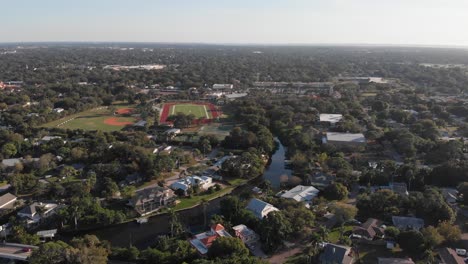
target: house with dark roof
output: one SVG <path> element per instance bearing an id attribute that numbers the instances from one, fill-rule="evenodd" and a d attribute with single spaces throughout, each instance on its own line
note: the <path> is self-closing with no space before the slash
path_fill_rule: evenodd
<path id="1" fill-rule="evenodd" d="M 463 258 L 457 255 L 456 251 L 450 248 L 443 248 L 438 250 L 438 255 L 440 260 L 439 263 L 442 264 L 464 264 L 465 262 Z"/>
<path id="2" fill-rule="evenodd" d="M 390 186 L 392 191 L 401 195 L 409 195 L 407 188 L 407 184 L 402 182 L 394 182 L 389 185 Z"/>
<path id="3" fill-rule="evenodd" d="M 423 219 L 414 217 L 394 216 L 392 216 L 392 221 L 394 226 L 401 230 L 409 230 L 407 229 L 419 230 L 423 228 L 425 224 Z"/>
<path id="4" fill-rule="evenodd" d="M 14 203 L 16 200 L 17 202 L 17 197 L 14 195 L 10 193 L 3 194 L 5 195 L 0 196 L 0 209 L 7 208 L 7 207 L 11 207 Z"/>
<path id="5" fill-rule="evenodd" d="M 378 264 L 415 264 L 412 260 L 411 258 L 378 258 Z"/>
<path id="6" fill-rule="evenodd" d="M 326 244 L 322 252 L 319 257 L 319 263 L 322 264 L 351 264 L 355 262 L 352 251 L 350 247 L 340 245 L 332 244 L 328 243 L 330 244 Z"/>
<path id="7" fill-rule="evenodd" d="M 317 188 L 322 190 L 336 180 L 336 176 L 328 174 L 321 172 L 317 172 L 312 175 L 309 175 L 308 180 L 309 180 L 309 184 Z"/>
<path id="8" fill-rule="evenodd" d="M 218 238 L 221 237 L 231 237 L 231 236 L 225 229 L 221 224 L 216 224 L 211 227 L 210 230 L 196 235 L 191 239 L 190 238 L 190 243 L 197 251 L 200 255 L 206 255 L 206 254 L 214 241 Z"/>
<path id="9" fill-rule="evenodd" d="M 270 213 L 274 211 L 279 211 L 279 209 L 278 209 L 272 205 L 261 200 L 254 198 L 252 199 L 251 199 L 246 208 L 248 210 L 254 213 L 254 214 L 258 219 L 262 219 Z"/>
<path id="10" fill-rule="evenodd" d="M 175 201 L 176 197 L 174 193 L 171 189 L 163 187 L 156 186 L 156 187 L 147 188 L 136 192 L 135 196 L 131 199 L 130 199 L 129 203 L 137 212 L 141 214 L 145 214 L 150 213 L 156 211 L 165 206 L 172 205 Z"/>
<path id="11" fill-rule="evenodd" d="M 370 218 L 360 226 L 355 226 L 352 233 L 360 236 L 365 239 L 369 240 L 373 240 L 376 238 L 383 238 L 384 236 L 384 227 L 382 226 L 383 222 L 377 219 L 371 218 Z"/>

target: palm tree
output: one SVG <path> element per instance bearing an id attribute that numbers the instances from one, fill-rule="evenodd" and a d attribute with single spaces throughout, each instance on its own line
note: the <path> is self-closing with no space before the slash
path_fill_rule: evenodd
<path id="1" fill-rule="evenodd" d="M 329 231 L 325 226 L 321 225 L 320 227 L 319 225 L 319 229 L 318 232 L 320 236 L 322 241 L 326 241 L 328 237 Z"/>
<path id="2" fill-rule="evenodd" d="M 204 221 L 204 225 L 206 228 L 207 222 L 207 207 L 209 204 L 208 202 L 204 197 L 201 201 L 202 209 L 203 207 Z"/>
<path id="3" fill-rule="evenodd" d="M 170 225 L 171 233 L 171 237 L 174 237 L 180 235 L 183 231 L 183 227 L 181 222 L 179 221 L 178 216 L 174 209 L 170 208 L 169 211 Z"/>

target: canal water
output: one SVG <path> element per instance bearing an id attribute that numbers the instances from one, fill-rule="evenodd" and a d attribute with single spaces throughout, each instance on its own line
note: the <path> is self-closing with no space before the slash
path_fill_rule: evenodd
<path id="1" fill-rule="evenodd" d="M 81 231 L 62 234 L 60 238 L 66 241 L 70 240 L 73 236 L 82 236 L 86 234 L 94 234 L 100 239 L 110 241 L 112 246 L 119 247 L 127 247 L 132 245 L 140 249 L 144 249 L 154 244 L 158 235 L 168 234 L 170 229 L 169 216 L 165 214 L 153 216 L 148 218 L 148 222 L 144 224 L 139 224 L 134 221 L 117 225 L 104 227 L 90 231 Z M 287 169 L 285 165 L 285 149 L 279 140 L 275 138 L 275 141 L 278 147 L 276 151 L 273 155 L 263 175 L 263 179 L 271 182 L 273 188 L 278 188 L 280 185 L 280 179 L 281 175 L 286 175 L 291 176 L 291 170 Z M 187 226 L 199 226 L 203 225 L 203 209 L 199 206 L 194 208 L 185 210 L 178 213 L 179 219 Z M 221 197 L 209 202 L 206 209 L 208 218 L 211 215 L 219 212 L 220 206 L 220 201 L 225 198 Z M 233 191 L 234 195 L 253 188 L 249 184 L 238 188 Z"/>
<path id="2" fill-rule="evenodd" d="M 272 155 L 271 160 L 265 171 L 263 176 L 264 180 L 269 180 L 273 188 L 279 188 L 281 181 L 281 176 L 286 175 L 290 178 L 292 171 L 286 167 L 286 149 L 276 137 L 275 141 L 278 147 L 275 153 Z"/>

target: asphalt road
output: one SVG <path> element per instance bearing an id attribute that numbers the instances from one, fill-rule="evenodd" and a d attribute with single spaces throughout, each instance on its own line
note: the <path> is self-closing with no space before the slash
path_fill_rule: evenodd
<path id="1" fill-rule="evenodd" d="M 17 259 L 25 259 L 31 255 L 31 252 L 25 252 L 23 251 L 23 247 L 11 246 L 0 244 L 0 257 L 12 258 Z"/>

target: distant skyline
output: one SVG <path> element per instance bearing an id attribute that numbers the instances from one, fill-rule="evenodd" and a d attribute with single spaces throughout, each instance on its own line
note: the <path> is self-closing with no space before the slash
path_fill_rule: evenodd
<path id="1" fill-rule="evenodd" d="M 464 32 L 468 26 L 468 1 L 464 0 L 251 0 L 237 0 L 233 1 L 217 0 L 83 0 L 76 1 L 64 0 L 0 0 L 2 11 L 2 20 L 0 28 L 0 42 L 156 42 L 181 43 L 246 44 L 321 44 L 416 45 L 439 46 L 468 46 L 468 35 Z"/>

